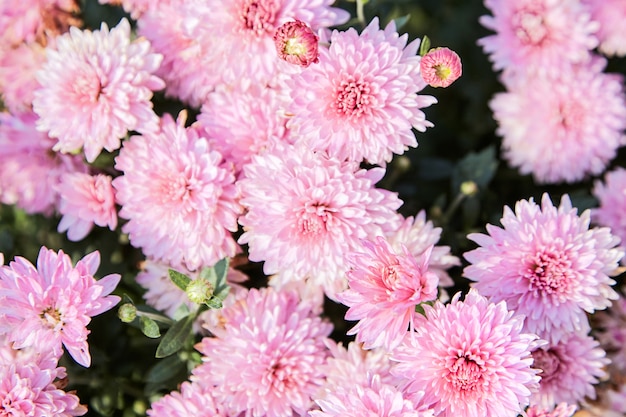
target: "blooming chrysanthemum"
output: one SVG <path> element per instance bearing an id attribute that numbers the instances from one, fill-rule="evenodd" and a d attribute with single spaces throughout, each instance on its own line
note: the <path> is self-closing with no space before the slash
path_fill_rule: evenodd
<path id="1" fill-rule="evenodd" d="M 130 14 L 133 19 L 138 19 L 147 11 L 155 9 L 164 5 L 167 5 L 178 2 L 171 0 L 157 0 L 159 1 L 151 0 L 99 0 L 99 3 L 104 4 L 121 5 L 126 12 Z"/>
<path id="2" fill-rule="evenodd" d="M 383 30 L 379 29 L 378 19 L 374 18 L 360 35 L 352 27 L 344 32 L 334 31 L 330 37 L 330 48 L 320 48 L 319 63 L 306 68 L 288 81 L 294 103 L 290 110 L 295 114 L 293 124 L 306 137 L 313 149 L 326 151 L 334 157 L 360 162 L 365 159 L 372 164 L 389 162 L 394 154 L 401 154 L 409 147 L 418 146 L 412 128 L 423 131 L 432 126 L 421 109 L 436 102 L 434 97 L 416 94 L 426 86 L 420 74 L 420 58 L 417 54 L 420 40 L 416 40 L 407 45 L 408 35 L 399 36 L 393 21 Z"/>
<path id="3" fill-rule="evenodd" d="M 87 336 L 89 331 L 86 327 L 92 317 L 108 310 L 118 303 L 119 297 L 109 295 L 115 288 L 120 279 L 119 275 L 113 273 L 97 281 L 93 276 L 101 262 L 99 252 L 91 252 L 72 266 L 70 257 L 61 251 L 57 253 L 42 246 L 37 261 L 37 267 L 33 266 L 28 260 L 18 257 L 7 266 L 0 267 L 0 334 L 6 334 L 9 341 L 14 343 L 14 348 L 32 347 L 45 351 L 52 351 L 58 358 L 62 353 L 62 344 L 77 362 L 87 368 L 90 364 L 91 359 L 88 349 Z"/>
<path id="4" fill-rule="evenodd" d="M 59 201 L 56 186 L 65 175 L 74 172 L 87 172 L 81 156 L 65 155 L 51 151 L 55 141 L 36 129 L 35 125 L 37 117 L 33 112 L 16 115 L 5 113 L 0 113 L 0 203 L 16 205 L 30 214 L 39 213 L 51 215 Z"/>
<path id="5" fill-rule="evenodd" d="M 36 75 L 42 87 L 35 92 L 32 109 L 41 117 L 37 124 L 38 128 L 58 140 L 53 150 L 70 153 L 83 148 L 87 161 L 93 162 L 103 149 L 111 151 L 120 148 L 120 141 L 130 130 L 142 132 L 156 129 L 158 120 L 151 103 L 152 91 L 164 88 L 164 82 L 153 74 L 159 66 L 163 56 L 150 52 L 150 43 L 144 39 L 130 40 L 131 30 L 128 20 L 124 19 L 110 32 L 105 22 L 97 31 L 82 31 L 75 27 L 70 28 L 70 33 L 57 37 L 55 48 L 47 50 L 47 61 Z"/>
<path id="6" fill-rule="evenodd" d="M 612 233 L 620 238 L 622 242 L 622 247 L 626 248 L 626 168 L 618 167 L 611 171 L 605 173 L 603 181 L 596 180 L 592 192 L 599 202 L 599 207 L 592 210 L 592 220 L 597 224 L 611 228 Z"/>
<path id="7" fill-rule="evenodd" d="M 356 416 L 399 417 L 434 417 L 433 410 L 417 410 L 412 402 L 404 398 L 402 393 L 394 386 L 382 383 L 375 375 L 367 386 L 353 385 L 331 392 L 323 399 L 315 401 L 322 409 L 309 412 L 310 417 L 333 417 Z"/>
<path id="8" fill-rule="evenodd" d="M 424 305 L 425 316 L 417 315 L 415 319 L 415 333 L 404 338 L 402 345 L 392 354 L 392 360 L 399 363 L 392 368 L 392 374 L 405 379 L 407 392 L 416 392 L 420 400 L 414 401 L 417 406 L 433 407 L 436 416 L 447 417 L 482 417 L 487 416 L 516 417 L 529 402 L 531 390 L 536 388 L 539 378 L 532 366 L 531 350 L 535 347 L 537 336 L 523 332 L 523 317 L 507 310 L 506 303 L 491 303 L 472 288 L 462 302 L 458 292 L 452 299 L 450 304 L 445 305 L 438 301 L 433 307 Z"/>
<path id="9" fill-rule="evenodd" d="M 607 355 L 611 360 L 611 373 L 618 375 L 626 375 L 626 299 L 621 292 L 619 299 L 613 302 L 610 308 L 605 311 L 601 311 L 594 315 L 594 333 L 600 342 L 603 349 L 607 351 Z"/>
<path id="10" fill-rule="evenodd" d="M 620 75 L 603 73 L 605 59 L 598 58 L 588 64 L 561 71 L 557 77 L 541 76 L 518 77 L 517 81 L 510 84 L 508 92 L 496 94 L 489 104 L 499 125 L 497 132 L 503 138 L 502 145 L 504 156 L 511 166 L 518 168 L 522 174 L 532 174 L 535 180 L 540 183 L 575 182 L 604 171 L 609 161 L 615 157 L 618 148 L 624 144 L 623 131 L 626 127 L 626 101 L 622 85 L 623 81 Z M 585 85 L 584 90 L 579 87 Z"/>
<path id="11" fill-rule="evenodd" d="M 584 333 L 574 332 L 569 334 L 557 343 L 541 347 L 531 352 L 534 362 L 533 367 L 542 371 L 538 374 L 541 378 L 539 390 L 532 395 L 531 403 L 545 407 L 552 407 L 559 403 L 564 402 L 571 404 L 575 404 L 587 397 L 595 400 L 596 396 L 593 385 L 599 382 L 599 378 L 605 375 L 603 368 L 610 362 L 605 356 L 605 352 L 599 346 L 599 342 Z"/>
<path id="12" fill-rule="evenodd" d="M 192 380 L 210 387 L 214 398 L 232 415 L 279 417 L 291 417 L 296 413 L 302 416 L 312 405 L 311 397 L 323 382 L 322 366 L 328 353 L 325 342 L 333 326 L 311 313 L 309 304 L 301 303 L 295 292 L 277 292 L 270 288 L 259 290 L 251 289 L 247 295 L 231 306 L 223 308 L 221 312 L 224 317 L 224 328 L 213 337 L 205 337 L 196 347 L 203 355 L 203 364 L 193 370 Z"/>
<path id="13" fill-rule="evenodd" d="M 598 45 L 598 41 L 594 34 L 598 28 L 598 23 L 591 20 L 590 12 L 577 0 L 518 0 L 514 1 L 494 0 L 484 0 L 485 5 L 494 16 L 486 15 L 480 18 L 481 24 L 497 33 L 480 39 L 478 42 L 490 56 L 495 70 L 519 71 L 534 73 L 549 73 L 557 75 L 569 64 L 583 62 L 590 58 L 590 51 Z"/>
<path id="14" fill-rule="evenodd" d="M 196 383 L 184 382 L 180 388 L 180 392 L 174 391 L 151 404 L 151 408 L 147 412 L 148 417 L 187 417 L 191 416 L 198 417 L 227 417 L 227 415 L 220 410 L 219 404 L 217 404 L 212 395 L 212 390 L 200 384 Z"/>
<path id="15" fill-rule="evenodd" d="M 402 252 L 402 246 L 405 246 L 408 251 L 412 256 L 417 258 L 422 257 L 427 250 L 430 250 L 430 255 L 428 263 L 428 270 L 434 272 L 439 278 L 439 287 L 446 287 L 451 286 L 454 284 L 447 270 L 454 266 L 459 266 L 461 263 L 460 259 L 450 253 L 450 247 L 446 246 L 435 246 L 439 241 L 441 235 L 442 229 L 434 226 L 432 222 L 426 220 L 426 213 L 423 209 L 414 217 L 411 216 L 404 219 L 400 227 L 387 236 L 388 241 L 397 253 Z"/>
<path id="16" fill-rule="evenodd" d="M 407 329 L 412 328 L 415 306 L 423 302 L 434 300 L 437 296 L 438 276 L 428 270 L 429 250 L 418 260 L 411 255 L 405 247 L 403 252 L 396 253 L 385 239 L 379 236 L 375 241 L 363 241 L 363 252 L 352 252 L 347 255 L 350 268 L 347 273 L 349 289 L 338 295 L 338 300 L 349 307 L 345 316 L 346 320 L 360 321 L 346 334 L 351 335 L 356 334 L 356 341 L 364 343 L 364 348 L 384 347 L 390 350 L 398 346 L 407 333 Z"/>
<path id="17" fill-rule="evenodd" d="M 319 57 L 318 46 L 319 38 L 307 24 L 299 20 L 285 23 L 278 28 L 273 37 L 278 55 L 282 59 L 292 64 L 308 67 L 310 64 L 319 62 Z"/>
<path id="18" fill-rule="evenodd" d="M 626 55 L 626 28 L 623 23 L 626 18 L 626 3 L 621 0 L 582 0 L 582 3 L 588 7 L 594 20 L 599 23 L 599 28 L 596 35 L 600 43 L 598 50 L 608 56 L 615 56 L 622 57 Z"/>
<path id="19" fill-rule="evenodd" d="M 60 233 L 67 231 L 68 240 L 77 241 L 82 240 L 89 232 L 94 224 L 114 230 L 117 225 L 117 214 L 115 206 L 115 198 L 110 176 L 99 174 L 93 176 L 84 173 L 71 173 L 62 177 L 57 189 L 59 196 L 58 212 L 63 215 L 58 227 Z"/>
<path id="20" fill-rule="evenodd" d="M 576 410 L 576 405 L 569 405 L 566 403 L 560 403 L 558 406 L 545 408 L 537 406 L 532 406 L 527 409 L 526 412 L 527 417 L 571 417 Z"/>
<path id="21" fill-rule="evenodd" d="M 371 239 L 399 226 L 395 210 L 402 204 L 395 193 L 375 188 L 374 184 L 379 181 L 384 173 L 382 169 L 362 170 L 357 164 L 341 161 L 312 151 L 301 143 L 293 146 L 286 145 L 253 157 L 252 162 L 244 167 L 244 178 L 238 182 L 242 193 L 241 204 L 248 210 L 239 220 L 245 231 L 238 241 L 249 245 L 249 258 L 253 261 L 265 261 L 264 270 L 267 275 L 287 273 L 298 279 L 308 279 L 324 286 L 327 294 L 332 297 L 345 288 L 346 282 L 344 275 L 347 269 L 347 263 L 343 255 L 361 247 L 361 239 Z"/>
<path id="22" fill-rule="evenodd" d="M 184 127 L 186 114 L 182 113 L 176 122 L 167 114 L 163 117 L 160 131 L 132 137 L 125 142 L 116 160 L 115 168 L 125 173 L 113 181 L 118 203 L 122 206 L 118 216 L 129 220 L 122 229 L 129 237 L 131 244 L 142 249 L 147 256 L 175 267 L 185 267 L 190 270 L 213 265 L 222 258 L 234 256 L 239 248 L 230 233 L 237 230 L 237 217 L 241 208 L 236 200 L 237 195 L 232 165 L 224 162 L 220 153 L 211 149 L 207 139 L 198 135 L 197 129 Z"/>
<path id="23" fill-rule="evenodd" d="M 506 301 L 509 308 L 526 316 L 525 327 L 528 331 L 539 335 L 542 339 L 557 342 L 571 332 L 589 330 L 589 325 L 586 313 L 607 308 L 618 295 L 610 286 L 615 283 L 609 276 L 617 267 L 623 252 L 615 247 L 619 241 L 607 228 L 590 228 L 590 211 L 586 210 L 579 217 L 568 196 L 564 195 L 558 208 L 554 206 L 548 195 L 544 193 L 540 206 L 533 199 L 517 201 L 514 212 L 506 206 L 501 221 L 503 228 L 487 224 L 487 234 L 472 233 L 467 237 L 481 246 L 463 255 L 472 264 L 465 268 L 464 275 L 475 282 L 474 287 L 493 302 Z"/>
<path id="24" fill-rule="evenodd" d="M 0 94 L 7 109 L 14 114 L 29 112 L 31 108 L 35 90 L 40 87 L 35 77 L 35 73 L 41 68 L 45 61 L 45 48 L 38 43 L 32 42 L 33 43 L 23 44 L 4 52 L 0 47 Z"/>
<path id="25" fill-rule="evenodd" d="M 420 63 L 420 69 L 422 77 L 427 84 L 434 87 L 447 87 L 460 77 L 462 72 L 462 66 L 460 58 L 456 53 L 448 48 L 433 48 L 422 57 Z"/>
<path id="26" fill-rule="evenodd" d="M 252 84 L 247 88 L 228 89 L 220 88 L 208 95 L 201 112 L 197 118 L 198 124 L 204 131 L 211 142 L 223 155 L 225 159 L 234 163 L 238 173 L 251 159 L 252 155 L 261 153 L 274 147 L 274 143 L 284 141 L 291 142 L 287 128 L 287 116 L 285 112 L 289 99 L 283 90 Z"/>

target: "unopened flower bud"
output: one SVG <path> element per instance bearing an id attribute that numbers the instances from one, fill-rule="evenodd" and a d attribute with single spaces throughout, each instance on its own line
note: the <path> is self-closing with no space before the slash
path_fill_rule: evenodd
<path id="1" fill-rule="evenodd" d="M 461 184 L 460 189 L 463 194 L 467 196 L 471 196 L 474 195 L 478 192 L 478 188 L 477 184 L 473 181 L 466 181 Z"/>
<path id="2" fill-rule="evenodd" d="M 460 57 L 453 51 L 447 48 L 436 48 L 432 49 L 421 58 L 420 69 L 423 80 L 428 84 L 434 87 L 447 87 L 460 77 L 462 72 L 462 67 Z"/>
<path id="3" fill-rule="evenodd" d="M 288 22 L 279 27 L 274 34 L 274 40 L 279 57 L 284 60 L 292 64 L 308 67 L 312 63 L 318 62 L 318 37 L 307 24 L 301 21 L 297 20 L 292 22 Z"/>
<path id="4" fill-rule="evenodd" d="M 118 312 L 118 316 L 122 322 L 126 323 L 130 323 L 136 318 L 137 314 L 137 309 L 133 304 L 129 303 L 125 303 L 119 307 Z"/>
<path id="5" fill-rule="evenodd" d="M 190 301 L 197 304 L 202 304 L 209 300 L 213 294 L 214 289 L 210 282 L 203 278 L 198 278 L 192 281 L 187 285 L 186 293 Z"/>

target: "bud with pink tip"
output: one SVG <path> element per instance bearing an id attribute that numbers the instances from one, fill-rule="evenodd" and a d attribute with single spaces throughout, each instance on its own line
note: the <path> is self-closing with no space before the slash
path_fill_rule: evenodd
<path id="1" fill-rule="evenodd" d="M 308 67 L 312 63 L 317 63 L 319 54 L 318 51 L 318 37 L 307 24 L 301 21 L 297 20 L 292 22 L 288 22 L 279 27 L 274 35 L 274 40 L 279 57 L 284 60 L 292 64 Z"/>
<path id="2" fill-rule="evenodd" d="M 460 77 L 462 72 L 462 67 L 460 57 L 453 51 L 447 48 L 433 48 L 421 58 L 420 69 L 422 77 L 426 83 L 434 87 L 447 87 Z"/>

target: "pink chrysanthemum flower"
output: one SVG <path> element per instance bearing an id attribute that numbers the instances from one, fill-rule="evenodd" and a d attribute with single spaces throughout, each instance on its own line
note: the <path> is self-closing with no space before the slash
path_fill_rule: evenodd
<path id="1" fill-rule="evenodd" d="M 526 411 L 526 417 L 572 417 L 576 410 L 576 405 L 569 405 L 566 403 L 560 403 L 558 406 L 545 408 L 536 406 L 529 407 Z"/>
<path id="2" fill-rule="evenodd" d="M 57 229 L 61 233 L 67 231 L 68 239 L 74 241 L 82 240 L 90 231 L 94 224 L 101 227 L 107 226 L 110 230 L 115 230 L 117 223 L 117 214 L 115 206 L 115 197 L 111 182 L 112 178 L 103 174 L 91 175 L 83 173 L 71 173 L 62 177 L 57 189 L 60 200 L 58 208 L 59 213 L 63 215 Z"/>
<path id="3" fill-rule="evenodd" d="M 506 301 L 510 309 L 526 316 L 524 329 L 552 342 L 557 342 L 568 334 L 577 331 L 588 331 L 589 325 L 586 313 L 607 308 L 618 295 L 611 287 L 615 282 L 609 276 L 617 267 L 624 252 L 615 247 L 619 241 L 607 228 L 590 228 L 590 211 L 586 210 L 579 217 L 568 196 L 564 195 L 558 208 L 553 205 L 548 194 L 544 194 L 540 206 L 533 199 L 517 201 L 514 212 L 506 206 L 501 221 L 503 228 L 487 224 L 487 234 L 472 233 L 467 237 L 481 246 L 463 255 L 472 264 L 465 268 L 464 275 L 475 282 L 474 287 L 493 302 Z"/>
<path id="4" fill-rule="evenodd" d="M 179 3 L 175 0 L 157 0 L 159 1 L 151 0 L 99 0 L 99 3 L 104 4 L 121 5 L 126 12 L 130 14 L 132 18 L 136 20 L 140 19 L 145 12 L 155 9 L 164 5 Z"/>
<path id="5" fill-rule="evenodd" d="M 325 343 L 332 328 L 330 324 L 312 314 L 309 305 L 300 301 L 295 292 L 277 292 L 270 288 L 258 290 L 254 289 L 232 306 L 221 309 L 225 324 L 223 330 L 215 337 L 205 337 L 196 347 L 203 355 L 203 364 L 193 370 L 192 380 L 210 387 L 214 398 L 225 407 L 230 415 L 278 417 L 291 417 L 296 413 L 303 416 L 312 404 L 311 397 L 323 382 L 322 366 L 328 353 Z"/>
<path id="6" fill-rule="evenodd" d="M 129 220 L 123 227 L 123 231 L 129 234 L 131 244 L 142 249 L 147 256 L 175 267 L 185 267 L 190 270 L 213 265 L 222 258 L 234 256 L 239 249 L 230 232 L 237 231 L 237 217 L 240 211 L 232 165 L 224 162 L 220 153 L 211 149 L 207 139 L 199 135 L 195 127 L 185 128 L 186 113 L 181 113 L 176 122 L 167 113 L 162 120 L 160 131 L 132 137 L 125 142 L 116 160 L 115 168 L 125 173 L 113 180 L 117 201 L 122 207 L 118 216 Z"/>
<path id="7" fill-rule="evenodd" d="M 404 398 L 402 392 L 398 391 L 394 386 L 382 383 L 378 377 L 374 376 L 368 386 L 355 385 L 347 386 L 343 389 L 329 392 L 325 399 L 316 401 L 321 409 L 309 412 L 310 417 L 333 417 L 356 416 L 399 417 L 434 417 L 433 410 L 417 410 L 412 402 Z"/>
<path id="8" fill-rule="evenodd" d="M 34 113 L 30 112 L 14 116 L 7 113 L 0 113 L 0 202 L 5 204 L 16 205 L 30 214 L 39 213 L 51 215 L 56 207 L 59 199 L 56 187 L 64 176 L 73 172 L 86 172 L 87 168 L 80 156 L 58 154 L 52 150 L 55 141 L 36 129 L 35 125 L 37 117 Z"/>
<path id="9" fill-rule="evenodd" d="M 320 49 L 319 63 L 309 67 L 288 81 L 294 102 L 290 110 L 295 114 L 293 125 L 305 136 L 313 149 L 326 151 L 333 157 L 360 162 L 364 159 L 373 164 L 389 162 L 394 154 L 401 154 L 409 147 L 418 146 L 412 128 L 422 132 L 434 125 L 427 121 L 421 109 L 437 102 L 434 97 L 416 94 L 426 86 L 420 74 L 420 58 L 417 54 L 420 40 L 416 40 L 407 45 L 408 35 L 399 36 L 393 21 L 383 30 L 379 29 L 379 19 L 375 18 L 360 35 L 352 27 L 344 32 L 334 31 L 330 37 L 330 47 Z"/>
<path id="10" fill-rule="evenodd" d="M 593 21 L 587 9 L 578 0 L 518 0 L 514 1 L 494 0 L 484 0 L 485 6 L 492 12 L 493 16 L 485 15 L 480 18 L 481 24 L 497 33 L 480 39 L 478 42 L 490 56 L 495 70 L 505 70 L 515 72 L 549 73 L 557 76 L 568 63 L 579 63 L 590 59 L 590 51 L 598 45 L 598 41 L 594 34 L 598 28 L 598 23 Z"/>
<path id="11" fill-rule="evenodd" d="M 593 385 L 599 382 L 599 378 L 605 375 L 604 367 L 610 362 L 605 356 L 605 352 L 599 346 L 599 342 L 583 333 L 573 332 L 564 337 L 557 343 L 541 347 L 531 352 L 534 362 L 533 367 L 542 371 L 538 374 L 541 378 L 539 390 L 532 395 L 531 403 L 545 407 L 551 407 L 561 402 L 575 404 L 587 397 L 595 400 L 596 396 Z"/>
<path id="12" fill-rule="evenodd" d="M 436 87 L 447 87 L 460 77 L 462 72 L 462 66 L 460 58 L 456 53 L 448 48 L 433 48 L 421 58 L 420 65 L 420 72 L 425 82 L 431 86 Z"/>
<path id="13" fill-rule="evenodd" d="M 264 270 L 267 275 L 287 274 L 297 279 L 308 279 L 324 287 L 327 294 L 332 297 L 347 286 L 344 276 L 347 269 L 344 253 L 360 248 L 362 239 L 370 239 L 398 227 L 397 208 L 402 204 L 395 193 L 375 188 L 374 184 L 380 180 L 385 172 L 381 169 L 363 170 L 357 164 L 340 161 L 312 151 L 301 143 L 293 146 L 286 145 L 253 157 L 252 162 L 244 167 L 244 178 L 238 182 L 242 193 L 241 204 L 248 210 L 239 220 L 245 231 L 238 241 L 249 245 L 249 258 L 253 261 L 265 261 Z"/>
<path id="14" fill-rule="evenodd" d="M 3 51 L 0 46 L 0 94 L 6 107 L 11 113 L 16 114 L 23 113 L 31 111 L 32 102 L 34 97 L 34 91 L 40 86 L 35 77 L 35 73 L 42 67 L 45 62 L 45 48 L 38 43 L 33 42 L 26 44 L 21 44 L 15 48 Z"/>
<path id="15" fill-rule="evenodd" d="M 583 0 L 582 3 L 590 10 L 592 19 L 599 23 L 599 28 L 596 35 L 600 42 L 599 51 L 608 56 L 615 56 L 622 57 L 626 55 L 626 28 L 623 23 L 626 18 L 626 3 L 621 0 Z"/>
<path id="16" fill-rule="evenodd" d="M 222 412 L 212 395 L 212 389 L 197 383 L 184 382 L 180 388 L 180 392 L 174 391 L 151 404 L 151 408 L 147 412 L 148 417 L 187 417 L 191 416 L 198 417 L 229 417 L 226 413 Z"/>
<path id="17" fill-rule="evenodd" d="M 415 306 L 423 302 L 434 300 L 437 296 L 438 276 L 428 270 L 429 250 L 418 260 L 411 255 L 405 247 L 401 253 L 396 253 L 385 239 L 379 236 L 375 241 L 363 241 L 364 252 L 352 252 L 347 255 L 350 269 L 347 273 L 349 289 L 338 295 L 338 300 L 349 307 L 345 316 L 346 320 L 359 321 L 347 334 L 356 336 L 357 342 L 363 342 L 365 350 L 380 346 L 390 350 L 398 346 L 407 333 L 407 329 L 413 329 L 413 320 L 415 312 Z"/>
<path id="18" fill-rule="evenodd" d="M 418 258 L 423 256 L 427 250 L 431 250 L 428 265 L 428 270 L 434 273 L 439 277 L 439 287 L 447 287 L 455 285 L 447 271 L 447 270 L 454 266 L 460 266 L 461 262 L 459 258 L 450 254 L 450 247 L 446 246 L 435 246 L 440 239 L 442 229 L 434 226 L 432 222 L 426 220 L 426 213 L 423 209 L 414 217 L 408 217 L 404 219 L 400 227 L 386 237 L 396 253 L 402 252 L 402 246 L 405 246 L 409 253 L 414 257 Z"/>
<path id="19" fill-rule="evenodd" d="M 425 316 L 415 315 L 415 333 L 404 338 L 402 345 L 392 354 L 392 360 L 399 363 L 392 368 L 392 374 L 405 379 L 407 392 L 415 392 L 420 399 L 414 402 L 419 406 L 433 407 L 436 416 L 447 417 L 482 417 L 487 416 L 516 417 L 529 402 L 531 390 L 536 389 L 539 378 L 532 366 L 531 350 L 535 347 L 537 336 L 523 332 L 523 317 L 508 310 L 504 301 L 494 305 L 472 288 L 462 302 L 458 292 L 449 305 L 437 301 L 434 307 L 424 305 Z"/>
<path id="20" fill-rule="evenodd" d="M 319 40 L 317 36 L 307 24 L 297 19 L 296 21 L 284 23 L 276 31 L 273 37 L 278 55 L 282 59 L 290 63 L 304 67 L 308 67 L 310 64 L 319 62 L 318 44 Z"/>
<path id="21" fill-rule="evenodd" d="M 158 118 L 152 109 L 152 91 L 164 88 L 164 82 L 153 74 L 159 66 L 162 58 L 159 54 L 151 53 L 149 41 L 140 38 L 130 42 L 131 29 L 128 21 L 124 19 L 111 31 L 104 22 L 99 31 L 82 31 L 72 26 L 68 34 L 56 37 L 56 49 L 47 49 L 47 61 L 36 75 L 42 87 L 35 92 L 32 109 L 41 117 L 37 124 L 38 128 L 58 140 L 53 150 L 71 153 L 83 148 L 87 161 L 93 162 L 103 149 L 111 151 L 120 148 L 120 140 L 130 131 L 147 132 L 157 128 Z"/>
<path id="22" fill-rule="evenodd" d="M 602 348 L 606 350 L 609 358 L 611 359 L 611 373 L 619 375 L 626 375 L 626 299 L 622 293 L 619 298 L 614 302 L 610 308 L 605 311 L 601 311 L 594 315 L 594 328 L 595 334 L 601 344 Z"/>
<path id="23" fill-rule="evenodd" d="M 489 104 L 499 125 L 497 132 L 503 138 L 502 145 L 504 156 L 511 166 L 519 168 L 521 174 L 532 174 L 535 180 L 541 183 L 574 182 L 582 180 L 585 176 L 601 174 L 616 155 L 617 149 L 625 143 L 623 131 L 626 127 L 626 100 L 622 86 L 623 80 L 620 75 L 602 73 L 606 63 L 604 59 L 598 57 L 590 64 L 562 70 L 556 78 L 545 76 L 533 76 L 521 77 L 509 86 L 509 92 L 496 94 Z M 584 90 L 579 87 L 585 85 Z"/>
<path id="24" fill-rule="evenodd" d="M 612 233 L 620 238 L 622 242 L 621 247 L 626 249 L 626 168 L 618 167 L 611 171 L 605 173 L 603 181 L 596 180 L 592 192 L 599 202 L 599 207 L 592 210 L 592 220 L 597 224 L 611 228 Z"/>
<path id="25" fill-rule="evenodd" d="M 32 347 L 46 351 L 51 350 L 57 357 L 62 354 L 62 344 L 77 362 L 86 367 L 90 366 L 91 359 L 88 349 L 87 336 L 89 331 L 86 327 L 92 317 L 110 309 L 119 302 L 119 297 L 109 295 L 115 288 L 120 279 L 119 275 L 113 273 L 97 281 L 93 276 L 100 264 L 100 256 L 98 251 L 88 254 L 73 266 L 70 257 L 61 251 L 57 252 L 42 247 L 38 256 L 36 269 L 27 259 L 18 257 L 7 266 L 0 266 L 0 334 L 6 334 L 9 341 L 14 343 L 14 348 Z"/>

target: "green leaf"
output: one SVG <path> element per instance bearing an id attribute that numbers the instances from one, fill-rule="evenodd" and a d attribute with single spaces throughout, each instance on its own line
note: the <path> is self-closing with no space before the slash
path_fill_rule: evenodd
<path id="1" fill-rule="evenodd" d="M 156 358 L 164 358 L 177 352 L 182 348 L 183 348 L 187 340 L 192 335 L 192 326 L 195 319 L 195 314 L 191 314 L 174 323 L 170 329 L 166 332 L 158 346 L 156 352 Z"/>
<path id="2" fill-rule="evenodd" d="M 459 193 L 462 182 L 471 181 L 475 182 L 479 189 L 485 189 L 494 176 L 498 166 L 495 147 L 492 145 L 477 153 L 472 152 L 467 155 L 456 165 L 452 178 L 452 185 L 454 188 L 454 193 Z"/>
<path id="3" fill-rule="evenodd" d="M 431 47 L 431 42 L 428 36 L 424 35 L 421 41 L 421 42 L 419 54 L 421 56 L 423 56 L 427 54 Z"/>
<path id="4" fill-rule="evenodd" d="M 205 304 L 210 308 L 213 309 L 218 309 L 222 308 L 223 304 L 221 299 L 214 297 L 213 297 L 207 301 L 206 302 Z"/>
<path id="5" fill-rule="evenodd" d="M 227 276 L 229 263 L 229 259 L 227 258 L 223 258 L 214 265 L 213 268 L 217 277 L 217 281 L 216 284 L 219 284 L 221 282 L 225 282 Z M 215 285 L 216 289 L 218 285 Z"/>
<path id="6" fill-rule="evenodd" d="M 158 324 L 152 319 L 145 316 L 140 316 L 139 319 L 141 331 L 149 338 L 157 338 L 161 336 Z"/>
<path id="7" fill-rule="evenodd" d="M 425 311 L 422 305 L 420 304 L 419 304 L 415 306 L 415 311 L 419 314 L 420 314 L 425 317 L 426 315 Z"/>
<path id="8" fill-rule="evenodd" d="M 410 18 L 410 14 L 409 14 L 393 19 L 394 22 L 396 27 L 396 31 L 398 31 L 407 23 Z"/>
<path id="9" fill-rule="evenodd" d="M 186 291 L 188 285 L 191 280 L 188 276 L 172 269 L 169 269 L 169 276 L 172 281 L 176 286 L 184 291 Z"/>
<path id="10" fill-rule="evenodd" d="M 157 362 L 148 372 L 146 378 L 146 382 L 160 382 L 167 381 L 181 372 L 181 370 L 186 370 L 186 363 L 180 359 L 179 355 L 174 355 Z"/>

